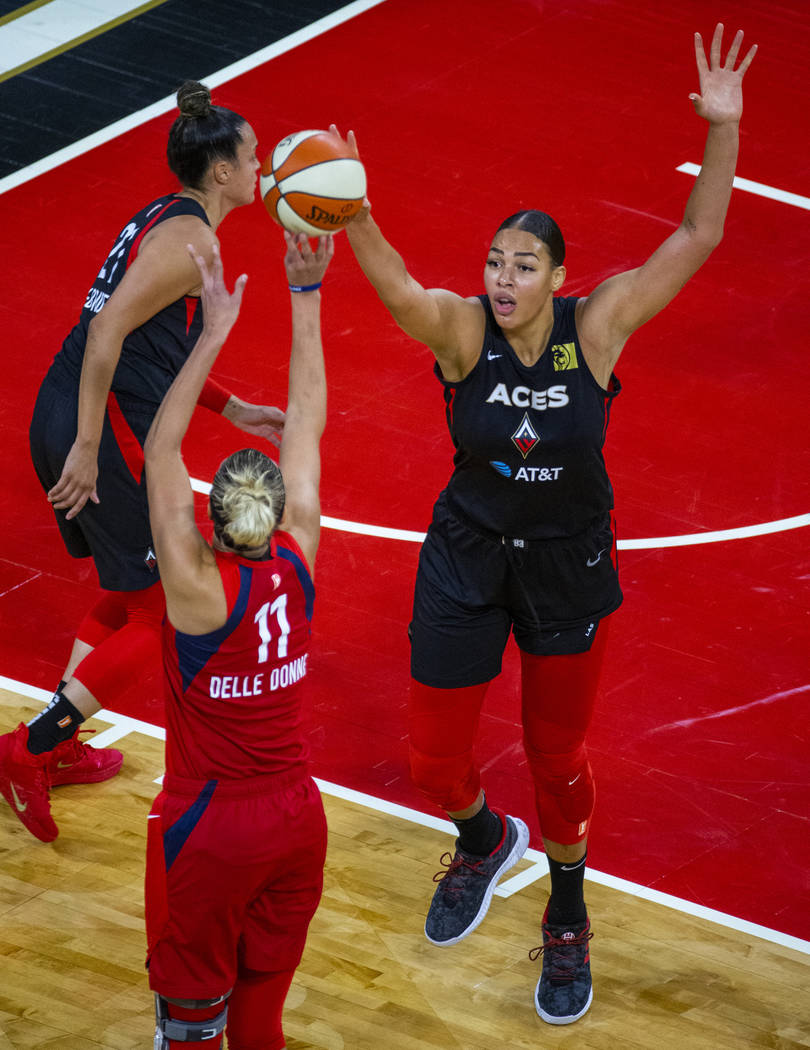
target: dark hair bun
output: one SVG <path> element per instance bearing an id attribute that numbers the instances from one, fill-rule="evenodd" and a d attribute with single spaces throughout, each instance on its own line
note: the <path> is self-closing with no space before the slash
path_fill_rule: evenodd
<path id="1" fill-rule="evenodd" d="M 211 108 L 211 96 L 209 90 L 202 84 L 192 81 L 185 81 L 177 91 L 176 98 L 181 117 L 189 119 L 196 119 L 203 118 L 209 115 Z"/>

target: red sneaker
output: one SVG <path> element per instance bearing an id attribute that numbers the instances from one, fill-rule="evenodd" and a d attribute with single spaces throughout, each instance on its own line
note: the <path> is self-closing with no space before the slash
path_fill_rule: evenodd
<path id="1" fill-rule="evenodd" d="M 58 835 L 58 829 L 50 814 L 49 781 L 46 769 L 47 755 L 34 756 L 27 749 L 28 729 L 22 722 L 13 732 L 0 735 L 0 791 L 17 817 L 32 834 L 42 841 L 47 842 L 54 840 Z"/>
<path id="2" fill-rule="evenodd" d="M 78 739 L 79 733 L 94 733 L 96 730 L 79 728 L 69 740 L 65 741 L 44 756 L 46 760 L 46 770 L 51 786 L 79 783 L 93 783 L 106 780 L 117 774 L 123 763 L 123 753 L 113 748 L 95 748 L 86 744 Z"/>

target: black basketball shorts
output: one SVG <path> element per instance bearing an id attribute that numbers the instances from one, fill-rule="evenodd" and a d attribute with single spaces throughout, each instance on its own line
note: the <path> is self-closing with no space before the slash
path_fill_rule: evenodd
<path id="1" fill-rule="evenodd" d="M 76 558 L 92 556 L 103 589 L 118 591 L 140 590 L 150 586 L 159 579 L 149 523 L 146 483 L 142 468 L 141 445 L 155 412 L 151 406 L 126 405 L 126 422 L 130 448 L 126 459 L 106 412 L 99 449 L 97 489 L 99 504 L 88 501 L 75 517 L 68 521 L 65 510 L 53 510 L 68 554 Z M 41 484 L 46 492 L 57 482 L 76 436 L 78 408 L 76 388 L 46 377 L 37 396 L 29 433 L 32 460 Z"/>
<path id="2" fill-rule="evenodd" d="M 534 655 L 572 654 L 589 651 L 600 620 L 621 605 L 614 536 L 609 515 L 575 538 L 534 541 L 498 537 L 452 515 L 440 497 L 420 555 L 410 629 L 412 675 L 419 683 L 438 688 L 460 688 L 489 681 L 501 671 L 502 656 L 511 630 L 520 649 Z"/>

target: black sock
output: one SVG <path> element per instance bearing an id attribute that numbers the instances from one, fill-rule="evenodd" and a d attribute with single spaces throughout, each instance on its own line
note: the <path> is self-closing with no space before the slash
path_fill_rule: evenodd
<path id="1" fill-rule="evenodd" d="M 30 753 L 36 755 L 52 750 L 60 743 L 70 738 L 85 718 L 61 692 L 63 683 L 61 683 L 48 706 L 28 724 L 28 749 Z"/>
<path id="2" fill-rule="evenodd" d="M 504 829 L 502 819 L 490 810 L 485 799 L 481 810 L 471 818 L 460 820 L 451 818 L 459 832 L 458 847 L 465 852 L 480 856 L 487 856 L 496 848 L 503 834 Z"/>
<path id="3" fill-rule="evenodd" d="M 581 860 L 570 864 L 559 862 L 547 856 L 551 879 L 551 896 L 548 904 L 547 923 L 556 926 L 570 926 L 581 925 L 586 921 L 587 913 L 584 898 L 583 882 L 587 857 L 587 853 Z"/>

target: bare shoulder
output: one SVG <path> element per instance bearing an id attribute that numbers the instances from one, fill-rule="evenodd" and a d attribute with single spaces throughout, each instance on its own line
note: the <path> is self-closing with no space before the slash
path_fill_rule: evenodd
<path id="1" fill-rule="evenodd" d="M 585 360 L 593 376 L 604 389 L 608 388 L 611 375 L 627 339 L 613 323 L 608 306 L 601 294 L 604 287 L 608 282 L 604 282 L 595 292 L 578 300 L 575 309 L 575 320 L 578 338 Z"/>
<path id="2" fill-rule="evenodd" d="M 480 355 L 486 324 L 486 316 L 484 306 L 478 297 L 463 297 L 442 289 L 432 289 L 429 294 L 434 297 L 440 313 L 442 339 L 439 344 L 430 346 L 445 379 L 450 382 L 459 382 L 471 372 Z"/>
<path id="3" fill-rule="evenodd" d="M 148 250 L 163 252 L 167 250 L 181 252 L 187 256 L 187 245 L 191 244 L 210 264 L 214 245 L 219 243 L 212 228 L 201 217 L 189 214 L 168 218 L 154 227 L 144 236 L 141 247 L 141 252 Z"/>

